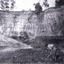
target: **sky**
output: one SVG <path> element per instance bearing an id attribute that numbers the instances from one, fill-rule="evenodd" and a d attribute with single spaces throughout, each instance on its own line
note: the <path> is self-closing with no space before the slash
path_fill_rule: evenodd
<path id="1" fill-rule="evenodd" d="M 17 11 L 28 10 L 35 10 L 35 8 L 33 4 L 36 3 L 38 3 L 39 2 L 42 7 L 43 10 L 48 9 L 45 7 L 41 5 L 43 5 L 43 1 L 45 0 L 15 0 L 16 4 L 15 2 L 15 6 L 13 10 L 13 11 Z M 48 0 L 48 3 L 50 7 L 54 7 L 55 5 L 55 0 Z M 2 0 L 0 0 L 0 1 L 1 1 Z"/>
<path id="2" fill-rule="evenodd" d="M 43 6 L 42 5 L 44 0 L 14 0 L 16 1 L 15 6 L 16 7 L 12 10 L 22 11 L 20 10 L 31 10 L 29 9 L 34 10 L 34 5 L 32 4 L 39 2 L 40 2 L 41 5 L 44 11 L 46 8 Z M 48 0 L 49 5 L 50 7 L 54 7 L 55 5 L 55 0 Z"/>

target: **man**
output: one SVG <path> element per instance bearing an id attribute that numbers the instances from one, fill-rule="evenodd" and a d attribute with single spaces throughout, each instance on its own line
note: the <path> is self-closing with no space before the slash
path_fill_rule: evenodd
<path id="1" fill-rule="evenodd" d="M 49 54 L 46 59 L 52 58 L 51 59 L 52 61 L 59 62 L 63 62 L 63 56 L 64 56 L 62 51 L 59 49 L 57 45 L 51 44 L 46 44 L 46 46 L 49 52 Z"/>

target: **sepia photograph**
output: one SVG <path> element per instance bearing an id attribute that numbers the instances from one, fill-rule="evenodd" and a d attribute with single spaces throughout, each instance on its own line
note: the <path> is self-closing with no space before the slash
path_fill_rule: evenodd
<path id="1" fill-rule="evenodd" d="M 64 0 L 0 0 L 0 64 L 64 64 L 64 23 L 63 25 L 64 21 Z"/>

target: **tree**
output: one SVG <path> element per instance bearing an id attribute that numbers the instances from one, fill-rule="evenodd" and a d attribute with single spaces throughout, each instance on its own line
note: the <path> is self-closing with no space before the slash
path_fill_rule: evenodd
<path id="1" fill-rule="evenodd" d="M 2 0 L 0 1 L 1 5 L 1 9 L 4 10 L 10 10 L 14 8 L 15 1 L 13 0 Z"/>
<path id="2" fill-rule="evenodd" d="M 35 12 L 37 15 L 41 13 L 39 12 L 42 12 L 42 5 L 41 7 L 40 3 L 33 4 L 35 5 Z"/>
<path id="3" fill-rule="evenodd" d="M 62 6 L 64 5 L 64 0 L 56 0 L 55 3 L 56 8 L 57 7 Z"/>
<path id="4" fill-rule="evenodd" d="M 46 0 L 44 0 L 43 4 L 45 7 L 49 7 L 48 1 Z"/>

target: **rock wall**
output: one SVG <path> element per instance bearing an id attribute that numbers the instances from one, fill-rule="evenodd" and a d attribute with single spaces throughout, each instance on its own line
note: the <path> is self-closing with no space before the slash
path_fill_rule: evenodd
<path id="1" fill-rule="evenodd" d="M 37 15 L 30 11 L 24 11 L 26 12 L 22 11 L 6 11 L 8 12 L 4 11 L 0 11 L 0 33 L 5 35 L 8 36 L 20 36 L 21 34 L 21 32 L 28 32 L 26 33 L 30 36 L 28 37 L 34 38 L 36 35 L 37 30 L 38 26 L 38 20 L 39 22 Z"/>
<path id="2" fill-rule="evenodd" d="M 48 10 L 44 11 L 44 19 L 42 23 L 45 29 L 43 33 L 42 34 L 46 36 L 63 36 L 64 34 L 64 27 L 63 29 L 64 23 L 64 8 L 62 7 L 60 8 L 49 8 Z"/>
<path id="3" fill-rule="evenodd" d="M 33 38 L 37 36 L 63 36 L 64 34 L 64 26 L 63 28 L 64 24 L 64 7 L 60 7 L 62 8 L 50 8 L 44 11 L 39 15 L 38 16 L 32 12 L 30 11 L 6 11 L 8 12 L 4 11 L 0 11 L 0 33 L 5 35 L 8 36 L 20 36 L 22 31 L 23 33 L 24 31 L 28 33 L 27 34 L 29 35 L 29 37 Z"/>

